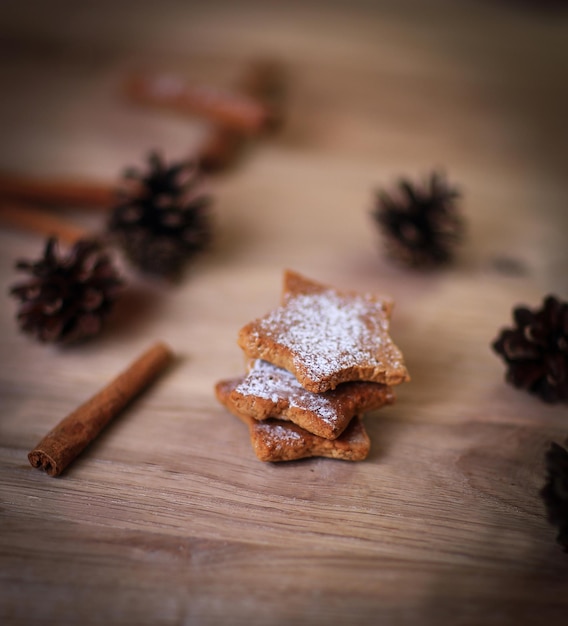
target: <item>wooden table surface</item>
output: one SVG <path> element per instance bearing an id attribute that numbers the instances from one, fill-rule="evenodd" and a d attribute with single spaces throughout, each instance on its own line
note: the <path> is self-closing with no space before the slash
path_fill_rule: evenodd
<path id="1" fill-rule="evenodd" d="M 0 621 L 4 624 L 566 624 L 568 557 L 557 544 L 538 493 L 544 481 L 544 453 L 550 442 L 568 438 L 567 407 L 550 406 L 504 383 L 504 366 L 489 346 L 519 302 L 537 308 L 547 293 L 568 297 L 567 261 L 568 142 L 566 138 L 568 27 L 566 14 L 532 10 L 522 3 L 482 1 L 278 3 L 18 2 L 6 0 L 1 4 L 0 168 L 32 174 L 78 176 L 114 181 L 124 166 L 142 164 L 147 151 L 156 147 L 172 160 L 192 152 L 206 131 L 205 123 L 130 105 L 121 97 L 120 82 L 131 68 L 149 67 L 180 72 L 191 80 L 230 85 L 251 57 L 269 54 L 283 60 L 290 72 L 289 119 L 281 133 L 255 145 L 235 169 L 208 182 L 215 201 L 216 239 L 213 249 L 192 264 L 179 285 L 162 285 L 125 270 L 129 285 L 101 336 L 87 344 L 66 350 L 38 344 L 18 333 L 8 287 L 18 279 L 13 260 L 40 256 L 42 238 L 3 227 L 0 231 L 0 289 L 5 299 L 0 311 Z M 243 357 L 235 341 L 241 325 L 277 306 L 285 267 L 335 287 L 388 293 L 396 302 L 391 334 L 404 352 L 413 381 L 399 388 L 397 404 L 365 417 L 373 448 L 366 462 L 352 463 L 322 459 L 272 465 L 256 460 L 244 426 L 215 401 L 214 382 L 243 373 Z M 439 167 L 460 187 L 469 234 L 453 267 L 430 274 L 401 269 L 384 257 L 382 242 L 370 218 L 375 192 L 402 177 L 421 178 Z M 60 478 L 52 478 L 28 465 L 27 453 L 52 426 L 103 386 L 151 343 L 161 338 L 178 354 L 174 367 L 122 414 Z M 68 218 L 95 228 L 102 216 L 69 211 Z M 503 271 L 513 261 L 518 272 Z"/>

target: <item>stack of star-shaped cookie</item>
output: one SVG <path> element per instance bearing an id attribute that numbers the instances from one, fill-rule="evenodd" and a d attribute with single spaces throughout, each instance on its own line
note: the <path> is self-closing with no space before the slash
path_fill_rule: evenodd
<path id="1" fill-rule="evenodd" d="M 394 344 L 388 332 L 392 303 L 368 293 L 342 292 L 307 279 L 294 272 L 285 271 L 281 306 L 246 325 L 240 331 L 238 341 L 248 360 L 248 373 L 243 377 L 220 381 L 215 388 L 219 401 L 249 426 L 251 441 L 257 457 L 264 461 L 282 461 L 314 456 L 322 456 L 355 461 L 365 459 L 371 446 L 361 418 L 362 414 L 394 402 L 393 386 L 409 380 L 401 352 Z"/>

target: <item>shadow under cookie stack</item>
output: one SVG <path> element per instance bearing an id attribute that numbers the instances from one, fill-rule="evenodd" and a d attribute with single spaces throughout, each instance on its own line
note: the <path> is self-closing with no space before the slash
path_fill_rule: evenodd
<path id="1" fill-rule="evenodd" d="M 248 371 L 246 376 L 219 381 L 215 387 L 217 399 L 248 426 L 252 445 L 256 455 L 262 461 L 287 461 L 310 457 L 326 457 L 352 461 L 364 460 L 370 451 L 370 441 L 362 419 L 363 414 L 393 403 L 396 399 L 392 387 L 410 380 L 402 355 L 388 333 L 392 302 L 367 293 L 343 292 L 308 279 L 293 271 L 285 271 L 281 305 L 264 316 L 249 323 L 240 330 L 238 341 L 248 360 Z"/>

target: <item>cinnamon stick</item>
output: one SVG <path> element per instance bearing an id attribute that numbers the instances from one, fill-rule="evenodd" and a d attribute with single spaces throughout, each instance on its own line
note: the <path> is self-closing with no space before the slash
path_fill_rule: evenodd
<path id="1" fill-rule="evenodd" d="M 283 68 L 278 62 L 268 59 L 259 59 L 249 65 L 237 85 L 237 91 L 255 100 L 265 107 L 267 114 L 264 131 L 274 131 L 282 125 L 284 117 L 285 86 L 286 80 Z M 198 160 L 203 170 L 213 172 L 221 170 L 228 166 L 239 154 L 244 149 L 245 139 L 242 133 L 221 125 L 214 125 L 198 152 Z"/>
<path id="2" fill-rule="evenodd" d="M 72 244 L 83 238 L 92 237 L 86 230 L 62 219 L 56 216 L 28 206 L 14 202 L 0 200 L 0 220 L 6 224 L 25 230 L 56 238 L 67 243 Z"/>
<path id="3" fill-rule="evenodd" d="M 235 160 L 244 147 L 245 140 L 242 134 L 222 126 L 216 125 L 210 131 L 198 151 L 197 161 L 204 172 L 213 173 L 225 169 L 229 164 Z"/>
<path id="4" fill-rule="evenodd" d="M 221 90 L 208 86 L 193 86 L 186 83 L 179 77 L 171 75 L 159 74 L 157 75 L 136 75 L 131 77 L 126 85 L 127 94 L 135 102 L 157 106 L 184 114 L 189 114 L 201 116 L 221 125 L 246 135 L 257 134 L 265 127 L 268 121 L 268 113 L 265 107 L 257 101 L 243 94 Z"/>
<path id="5" fill-rule="evenodd" d="M 20 175 L 5 173 L 0 173 L 0 198 L 5 198 L 27 202 L 75 208 L 77 207 L 108 210 L 116 201 L 116 192 L 111 185 L 84 180 L 62 179 L 51 179 L 28 177 Z"/>
<path id="6" fill-rule="evenodd" d="M 29 461 L 33 467 L 43 469 L 49 476 L 58 476 L 98 435 L 107 424 L 133 399 L 156 378 L 159 373 L 173 360 L 173 353 L 165 343 L 158 342 L 134 361 L 131 365 L 95 395 L 65 418 L 46 435 L 28 455 Z"/>
<path id="7" fill-rule="evenodd" d="M 267 58 L 265 59 L 258 59 L 250 63 L 239 83 L 237 89 L 262 104 L 268 111 L 266 130 L 275 130 L 283 124 L 287 85 L 287 77 L 283 65 L 274 59 Z"/>

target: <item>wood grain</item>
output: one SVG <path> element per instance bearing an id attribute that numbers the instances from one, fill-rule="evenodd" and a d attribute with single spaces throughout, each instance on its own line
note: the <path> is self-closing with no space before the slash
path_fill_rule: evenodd
<path id="1" fill-rule="evenodd" d="M 4 624 L 365 624 L 438 625 L 565 624 L 568 607 L 565 591 L 568 559 L 556 544 L 538 495 L 547 443 L 568 438 L 567 407 L 547 405 L 504 384 L 504 368 L 489 346 L 518 302 L 537 307 L 548 292 L 568 298 L 566 231 L 568 143 L 564 131 L 568 89 L 562 78 L 568 53 L 567 20 L 504 2 L 405 1 L 302 3 L 155 3 L 129 1 L 122 3 L 61 3 L 48 15 L 39 3 L 1 3 L 0 78 L 8 88 L 0 99 L 1 169 L 36 175 L 114 180 L 126 165 L 142 165 L 147 149 L 158 148 L 173 159 L 197 149 L 208 130 L 203 122 L 130 107 L 120 96 L 121 79 L 129 68 L 170 69 L 198 82 L 231 85 L 248 59 L 264 53 L 285 61 L 292 87 L 286 125 L 279 133 L 253 146 L 233 171 L 208 181 L 215 198 L 216 239 L 214 249 L 191 266 L 178 286 L 149 282 L 122 266 L 130 284 L 102 336 L 89 344 L 63 350 L 37 344 L 16 333 L 15 302 L 7 297 L 0 311 L 0 621 Z M 246 428 L 214 400 L 214 383 L 243 373 L 245 361 L 236 343 L 239 328 L 277 304 L 285 267 L 340 288 L 376 291 L 395 298 L 392 336 L 404 352 L 413 381 L 399 388 L 397 403 L 365 417 L 373 449 L 362 464 L 315 459 L 278 465 L 262 464 L 253 455 Z M 455 266 L 439 273 L 412 273 L 388 262 L 369 215 L 376 189 L 393 184 L 399 175 L 421 177 L 440 166 L 462 190 L 469 235 Z M 107 429 L 60 478 L 53 479 L 31 468 L 25 455 L 46 432 L 94 393 L 155 339 L 167 342 L 180 357 L 174 367 Z M 13 260 L 40 256 L 43 240 L 3 226 L 0 232 L 0 286 L 3 294 L 18 279 Z M 87 229 L 101 228 L 101 216 L 69 210 L 69 217 Z"/>

